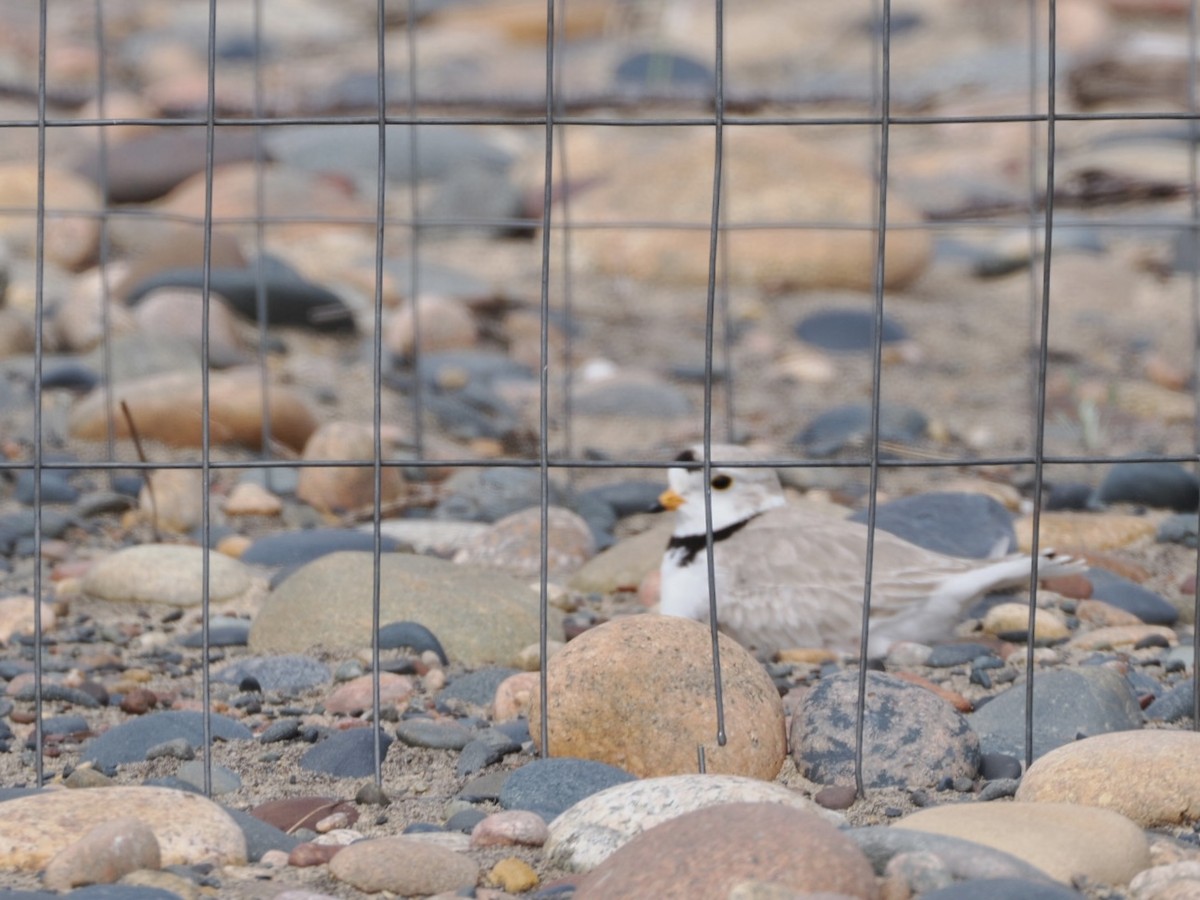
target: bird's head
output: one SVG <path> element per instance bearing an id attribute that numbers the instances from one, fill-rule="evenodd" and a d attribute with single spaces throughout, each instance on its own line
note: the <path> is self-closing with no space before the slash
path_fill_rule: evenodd
<path id="1" fill-rule="evenodd" d="M 782 487 L 775 470 L 769 467 L 737 466 L 738 461 L 753 461 L 757 458 L 744 448 L 733 445 L 715 444 L 711 446 L 712 465 L 709 471 L 709 483 L 711 487 L 712 527 L 716 531 L 744 521 L 768 509 L 785 504 Z M 660 495 L 659 502 L 663 508 L 677 511 L 677 524 L 675 533 L 680 535 L 703 534 L 706 529 L 704 472 L 702 467 L 680 465 L 668 469 L 669 488 Z M 676 457 L 676 462 L 694 464 L 703 462 L 703 446 L 697 445 L 686 450 Z"/>

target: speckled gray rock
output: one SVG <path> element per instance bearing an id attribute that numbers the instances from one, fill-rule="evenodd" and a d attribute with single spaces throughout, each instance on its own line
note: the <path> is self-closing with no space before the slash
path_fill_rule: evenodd
<path id="1" fill-rule="evenodd" d="M 278 691 L 288 694 L 296 694 L 313 687 L 329 683 L 332 677 L 330 670 L 325 664 L 313 658 L 296 654 L 288 654 L 279 656 L 249 657 L 240 659 L 216 671 L 212 676 L 214 681 L 236 685 L 248 678 L 254 679 L 264 691 Z"/>
<path id="2" fill-rule="evenodd" d="M 514 771 L 505 781 L 500 791 L 499 802 L 505 809 L 523 809 L 535 812 L 548 822 L 584 798 L 617 784 L 633 781 L 634 776 L 616 767 L 595 761 L 566 758 L 537 759 Z"/>
<path id="3" fill-rule="evenodd" d="M 386 554 L 381 560 L 381 621 L 406 620 L 418 621 L 437 635 L 451 660 L 471 666 L 514 662 L 523 648 L 539 640 L 538 595 L 527 584 L 503 573 L 411 554 Z M 372 555 L 347 552 L 327 555 L 297 570 L 273 591 L 254 621 L 248 646 L 258 653 L 301 652 L 315 646 L 343 650 L 355 650 L 371 646 Z M 562 636 L 561 612 L 549 609 L 550 637 Z"/>
<path id="4" fill-rule="evenodd" d="M 82 587 L 85 593 L 108 601 L 150 603 L 186 607 L 202 603 L 202 561 L 205 553 L 198 547 L 181 545 L 147 544 L 122 549 L 102 559 L 91 568 L 83 578 Z M 252 585 L 251 571 L 240 562 L 220 553 L 209 553 L 209 595 L 212 602 L 220 602 L 236 598 L 246 592 Z"/>
<path id="5" fill-rule="evenodd" d="M 363 727 L 346 731 L 336 732 L 313 746 L 300 758 L 299 766 L 310 771 L 321 772 L 341 778 L 361 778 L 372 774 L 374 770 L 373 727 Z M 379 759 L 384 759 L 393 740 L 385 731 L 379 731 Z"/>
<path id="6" fill-rule="evenodd" d="M 868 672 L 863 757 L 863 780 L 867 787 L 932 787 L 945 778 L 976 777 L 980 758 L 979 740 L 965 718 L 955 711 L 947 702 L 926 689 L 879 672 Z M 858 673 L 846 672 L 824 678 L 806 694 L 801 708 L 792 719 L 790 744 L 798 769 L 818 784 L 854 784 L 855 713 L 858 690 Z"/>
<path id="7" fill-rule="evenodd" d="M 81 752 L 81 760 L 94 762 L 103 768 L 142 760 L 150 748 L 176 738 L 185 738 L 194 746 L 202 746 L 204 741 L 203 724 L 205 714 L 193 711 L 171 710 L 133 718 L 114 727 L 85 744 Z M 211 714 L 210 719 L 212 736 L 220 740 L 251 740 L 253 733 L 241 723 L 220 714 Z"/>
<path id="8" fill-rule="evenodd" d="M 1033 750 L 1035 760 L 1054 748 L 1074 741 L 1080 736 L 1142 728 L 1143 719 L 1141 709 L 1126 680 L 1116 671 L 1099 665 L 1035 673 L 1033 711 Z M 967 718 L 978 734 L 983 752 L 1004 754 L 1025 759 L 1025 684 L 1020 682 L 999 694 Z"/>
<path id="9" fill-rule="evenodd" d="M 616 785 L 582 799 L 557 817 L 551 825 L 549 841 L 545 845 L 548 858 L 556 864 L 575 871 L 589 871 L 637 835 L 672 818 L 704 807 L 735 802 L 779 803 L 819 815 L 836 824 L 842 817 L 823 809 L 806 797 L 779 784 L 741 776 L 696 774 L 648 778 Z"/>

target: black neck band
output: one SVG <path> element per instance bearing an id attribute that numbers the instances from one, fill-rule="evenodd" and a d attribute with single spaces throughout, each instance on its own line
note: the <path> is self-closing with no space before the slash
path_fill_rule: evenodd
<path id="1" fill-rule="evenodd" d="M 707 536 L 704 532 L 696 535 L 678 536 L 671 536 L 667 546 L 668 551 L 681 548 L 685 551 L 678 560 L 679 566 L 684 567 L 692 563 L 700 552 L 707 548 Z M 754 516 L 715 531 L 712 536 L 714 545 L 732 536 L 753 520 Z"/>

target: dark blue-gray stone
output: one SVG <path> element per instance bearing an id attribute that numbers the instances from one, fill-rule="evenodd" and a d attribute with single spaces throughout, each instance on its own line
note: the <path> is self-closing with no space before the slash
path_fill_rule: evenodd
<path id="1" fill-rule="evenodd" d="M 474 740 L 474 731 L 456 722 L 420 718 L 404 719 L 397 726 L 395 730 L 396 736 L 401 742 L 409 746 L 443 750 L 461 750 Z"/>
<path id="2" fill-rule="evenodd" d="M 467 782 L 457 795 L 458 799 L 471 803 L 492 802 L 499 802 L 500 795 L 504 784 L 507 780 L 510 772 L 501 770 L 495 770 L 474 778 Z"/>
<path id="3" fill-rule="evenodd" d="M 63 736 L 88 734 L 91 729 L 87 720 L 83 716 L 71 714 L 49 716 L 42 719 L 42 730 L 43 736 L 58 735 Z M 31 731 L 26 741 L 26 747 L 35 747 L 36 733 Z"/>
<path id="4" fill-rule="evenodd" d="M 1083 900 L 1085 895 L 1061 885 L 1016 878 L 997 878 L 993 879 L 976 879 L 960 882 L 921 894 L 921 900 Z"/>
<path id="5" fill-rule="evenodd" d="M 288 741 L 293 740 L 299 735 L 302 723 L 301 719 L 294 717 L 291 717 L 275 721 L 260 733 L 258 739 L 262 744 Z"/>
<path id="6" fill-rule="evenodd" d="M 1193 710 L 1194 688 L 1194 680 L 1188 677 L 1166 693 L 1158 697 L 1143 711 L 1147 720 L 1174 722 L 1191 717 Z"/>
<path id="7" fill-rule="evenodd" d="M 263 690 L 294 694 L 330 682 L 333 677 L 328 667 L 317 659 L 297 654 L 279 656 L 249 657 L 238 660 L 213 674 L 213 681 L 237 685 L 247 678 L 254 678 Z"/>
<path id="8" fill-rule="evenodd" d="M 964 492 L 930 492 L 901 498 L 878 505 L 876 509 L 876 526 L 924 548 L 948 555 L 984 559 L 1014 551 L 1018 547 L 1011 514 L 1001 503 L 983 494 Z M 867 510 L 859 510 L 850 518 L 854 521 L 866 523 Z"/>
<path id="9" fill-rule="evenodd" d="M 249 565 L 274 566 L 294 566 L 306 563 L 330 553 L 348 550 L 372 551 L 374 546 L 374 534 L 356 529 L 320 528 L 269 535 L 255 540 L 241 557 L 241 561 Z M 381 535 L 381 548 L 385 553 L 403 549 L 400 541 Z"/>
<path id="10" fill-rule="evenodd" d="M 510 514 L 539 504 L 541 497 L 541 478 L 536 468 L 490 467 L 481 469 L 461 469 L 444 482 L 442 497 L 434 511 L 434 518 L 462 521 L 494 522 Z M 566 505 L 566 499 L 552 481 L 549 487 L 549 502 L 553 505 Z"/>
<path id="11" fill-rule="evenodd" d="M 300 766 L 306 770 L 321 772 L 341 778 L 359 778 L 374 774 L 374 750 L 372 736 L 375 732 L 371 726 L 339 732 L 335 732 L 309 749 L 300 759 Z M 384 759 L 393 739 L 381 730 L 379 734 L 380 759 Z"/>
<path id="12" fill-rule="evenodd" d="M 655 507 L 659 496 L 666 487 L 665 482 L 641 481 L 624 481 L 588 489 L 579 494 L 579 499 L 593 498 L 609 506 L 619 518 L 648 511 Z"/>
<path id="13" fill-rule="evenodd" d="M 705 63 L 681 54 L 665 51 L 638 51 L 626 56 L 618 65 L 615 71 L 616 82 L 627 87 L 656 89 L 671 88 L 688 88 L 710 92 L 714 89 L 714 73 L 710 66 Z"/>
<path id="14" fill-rule="evenodd" d="M 64 471 L 42 469 L 40 482 L 41 486 L 40 502 L 45 503 L 73 503 L 78 499 L 79 491 L 68 482 L 68 473 Z M 25 505 L 33 505 L 35 499 L 34 494 L 35 482 L 33 470 L 24 469 L 17 472 L 13 493 L 14 499 Z"/>
<path id="15" fill-rule="evenodd" d="M 871 432 L 871 407 L 866 404 L 839 406 L 820 414 L 793 438 L 792 443 L 798 445 L 811 457 L 820 458 L 831 456 L 846 448 L 866 448 Z M 914 409 L 884 405 L 880 411 L 880 441 L 909 445 L 919 442 L 927 434 L 928 420 L 922 413 Z M 881 450 L 881 456 L 890 457 L 895 455 Z"/>
<path id="16" fill-rule="evenodd" d="M 579 801 L 611 786 L 635 780 L 635 776 L 616 767 L 593 761 L 568 758 L 548 758 L 535 760 L 512 772 L 502 786 L 499 799 L 501 806 L 507 809 L 529 810 L 537 813 L 548 822 Z"/>
<path id="17" fill-rule="evenodd" d="M 504 400 L 488 385 L 471 384 L 459 390 L 426 394 L 423 408 L 437 419 L 439 426 L 448 434 L 460 440 L 470 440 L 486 438 L 504 441 L 515 435 L 521 426 L 519 415 L 513 407 Z"/>
<path id="18" fill-rule="evenodd" d="M 456 765 L 459 778 L 473 775 L 482 769 L 499 761 L 505 756 L 517 752 L 521 749 L 521 744 L 502 731 L 490 728 L 478 733 L 472 741 L 463 747 Z"/>
<path id="19" fill-rule="evenodd" d="M 213 618 L 210 622 L 209 633 L 209 647 L 242 646 L 247 645 L 249 632 L 252 624 L 249 620 L 237 618 L 220 616 Z M 179 638 L 178 643 L 182 646 L 190 648 L 200 648 L 203 644 L 203 631 L 197 630 Z"/>
<path id="20" fill-rule="evenodd" d="M 136 506 L 136 497 L 116 491 L 104 490 L 88 491 L 78 498 L 73 508 L 73 512 L 82 519 L 108 514 L 120 514 Z"/>
<path id="21" fill-rule="evenodd" d="M 59 389 L 74 390 L 86 393 L 98 385 L 101 377 L 97 371 L 90 366 L 77 360 L 67 359 L 57 359 L 44 365 L 42 376 L 42 390 L 55 390 Z"/>
<path id="22" fill-rule="evenodd" d="M 431 630 L 418 622 L 408 621 L 399 621 L 381 625 L 379 632 L 379 645 L 381 649 L 395 649 L 408 648 L 418 653 L 433 651 L 444 666 L 449 663 L 448 658 L 440 642 Z"/>
<path id="23" fill-rule="evenodd" d="M 929 852 L 938 858 L 954 877 L 962 879 L 1007 877 L 1026 879 L 1035 883 L 1051 884 L 1049 877 L 1033 866 L 1008 853 L 961 838 L 906 829 L 891 828 L 886 826 L 872 826 L 843 830 L 844 835 L 854 841 L 870 860 L 876 874 L 883 875 L 888 864 L 894 856 L 902 853 Z"/>
<path id="24" fill-rule="evenodd" d="M 478 823 L 489 815 L 483 810 L 472 808 L 460 810 L 449 817 L 445 823 L 443 830 L 470 834 Z"/>
<path id="25" fill-rule="evenodd" d="M 21 509 L 0 517 L 0 532 L 11 535 L 13 540 L 21 538 L 32 538 L 34 534 L 35 518 L 38 510 L 30 509 Z M 68 528 L 75 523 L 75 517 L 57 509 L 41 507 L 40 510 L 42 535 L 43 539 L 62 537 Z"/>
<path id="26" fill-rule="evenodd" d="M 1092 585 L 1092 596 L 1133 614 L 1147 624 L 1171 626 L 1178 620 L 1178 612 L 1172 604 L 1158 594 L 1131 581 L 1104 569 L 1091 566 L 1086 573 Z"/>
<path id="27" fill-rule="evenodd" d="M 285 265 L 271 258 L 264 258 L 261 275 L 265 299 L 265 311 L 268 325 L 300 326 L 322 332 L 351 332 L 356 327 L 353 313 L 341 298 L 329 289 L 306 280 Z M 221 296 L 235 312 L 256 322 L 258 317 L 257 296 L 260 273 L 256 264 L 252 261 L 246 269 L 213 268 L 210 273 L 210 290 Z M 202 288 L 204 274 L 202 267 L 185 267 L 159 271 L 137 283 L 129 293 L 128 301 L 134 305 L 152 291 L 162 288 Z"/>
<path id="28" fill-rule="evenodd" d="M 1096 491 L 1094 499 L 1098 504 L 1128 503 L 1178 511 L 1195 511 L 1200 500 L 1200 481 L 1192 472 L 1175 462 L 1151 462 L 1141 463 L 1123 462 L 1114 464 Z"/>
<path id="29" fill-rule="evenodd" d="M 102 704 L 92 695 L 82 690 L 68 687 L 61 684 L 47 683 L 42 685 L 42 702 L 63 703 L 91 709 L 99 708 Z M 13 699 L 26 702 L 31 702 L 35 700 L 34 684 L 28 684 L 12 695 Z"/>
<path id="30" fill-rule="evenodd" d="M 990 752 L 981 754 L 980 775 L 986 780 L 990 781 L 1002 779 L 1016 779 L 1021 777 L 1023 765 L 1018 757 L 1007 754 Z"/>
<path id="31" fill-rule="evenodd" d="M 1043 508 L 1048 511 L 1073 510 L 1082 511 L 1090 508 L 1090 502 L 1094 493 L 1094 487 L 1085 483 L 1067 482 L 1047 485 L 1043 493 Z"/>
<path id="32" fill-rule="evenodd" d="M 931 788 L 946 778 L 974 778 L 979 768 L 980 742 L 965 717 L 926 689 L 881 672 L 867 672 L 862 778 L 866 787 Z M 817 685 L 808 691 L 791 725 L 791 752 L 801 774 L 820 785 L 854 783 L 855 727 L 858 692 L 858 672 L 840 672 L 820 679 Z"/>
<path id="33" fill-rule="evenodd" d="M 795 333 L 798 338 L 821 348 L 836 351 L 871 351 L 874 346 L 876 312 L 868 310 L 830 309 L 816 312 L 805 317 L 795 326 Z M 906 340 L 908 335 L 901 325 L 884 314 L 882 321 L 882 340 L 884 344 Z"/>
<path id="34" fill-rule="evenodd" d="M 170 710 L 141 716 L 116 726 L 85 744 L 81 752 L 81 760 L 94 762 L 102 768 L 143 760 L 147 751 L 152 747 L 177 738 L 184 738 L 194 746 L 203 746 L 204 738 L 203 725 L 205 714 L 199 712 Z M 251 731 L 241 723 L 216 713 L 209 715 L 213 739 L 228 741 L 237 740 L 250 740 L 253 736 Z"/>
<path id="35" fill-rule="evenodd" d="M 931 648 L 932 652 L 924 665 L 936 668 L 946 668 L 971 663 L 980 658 L 994 656 L 994 652 L 992 648 L 982 644 L 972 643 L 952 643 L 936 645 Z"/>
<path id="36" fill-rule="evenodd" d="M 1156 540 L 1160 543 L 1177 543 L 1193 549 L 1197 548 L 1198 542 L 1197 537 L 1200 524 L 1195 513 L 1178 513 L 1165 519 L 1159 524 L 1156 535 Z"/>
<path id="37" fill-rule="evenodd" d="M 489 667 L 455 677 L 448 685 L 439 692 L 436 699 L 440 702 L 455 701 L 482 707 L 487 707 L 493 702 L 496 690 L 501 683 L 510 676 L 517 673 L 517 669 L 507 668 Z"/>
<path id="38" fill-rule="evenodd" d="M 1137 700 L 1124 677 L 1114 670 L 1096 665 L 1076 668 L 1035 673 L 1033 708 L 1033 757 L 1037 759 L 1054 748 L 1073 742 L 1080 736 L 1091 736 L 1110 732 L 1141 729 L 1144 717 Z M 1025 683 L 1018 683 L 999 694 L 967 717 L 979 736 L 983 752 L 1005 754 L 1023 760 L 1025 756 Z"/>
<path id="39" fill-rule="evenodd" d="M 288 853 L 299 844 L 301 840 L 267 823 L 245 811 L 224 806 L 225 811 L 234 819 L 246 838 L 248 862 L 258 862 L 268 850 L 281 850 Z"/>

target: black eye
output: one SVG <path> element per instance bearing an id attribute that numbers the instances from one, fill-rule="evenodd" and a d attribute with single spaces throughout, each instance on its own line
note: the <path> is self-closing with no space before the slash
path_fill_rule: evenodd
<path id="1" fill-rule="evenodd" d="M 720 474 L 713 477 L 711 481 L 712 487 L 717 490 L 724 490 L 730 487 L 733 481 L 730 476 L 724 474 Z"/>

